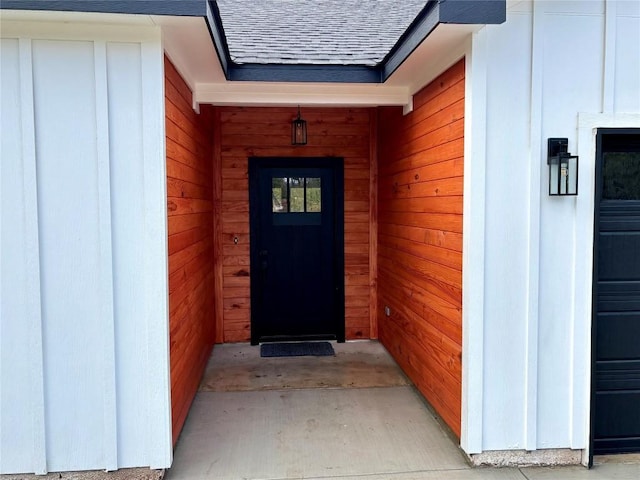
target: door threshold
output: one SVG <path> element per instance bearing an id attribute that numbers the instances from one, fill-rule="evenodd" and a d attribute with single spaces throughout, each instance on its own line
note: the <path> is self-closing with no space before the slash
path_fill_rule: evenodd
<path id="1" fill-rule="evenodd" d="M 282 343 L 290 342 L 311 341 L 324 341 L 337 340 L 337 335 L 333 334 L 318 334 L 316 335 L 301 335 L 287 336 L 283 335 L 265 336 L 261 336 L 256 344 L 267 343 L 275 343 L 273 342 Z"/>

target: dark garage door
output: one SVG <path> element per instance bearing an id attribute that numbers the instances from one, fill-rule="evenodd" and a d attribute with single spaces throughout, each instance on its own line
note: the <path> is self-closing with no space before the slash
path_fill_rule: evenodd
<path id="1" fill-rule="evenodd" d="M 640 452 L 640 129 L 617 130 L 601 129 L 597 136 L 596 194 L 594 280 L 594 348 L 592 434 L 594 454 L 633 452 Z"/>

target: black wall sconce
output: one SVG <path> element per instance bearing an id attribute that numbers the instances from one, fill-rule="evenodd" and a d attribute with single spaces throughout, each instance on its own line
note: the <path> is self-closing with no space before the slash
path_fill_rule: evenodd
<path id="1" fill-rule="evenodd" d="M 548 138 L 548 153 L 547 162 L 549 166 L 549 196 L 574 196 L 578 194 L 578 156 L 572 155 L 568 151 L 568 138 Z"/>
<path id="2" fill-rule="evenodd" d="M 307 122 L 301 118 L 300 109 L 298 105 L 298 112 L 297 117 L 292 122 L 292 137 L 291 141 L 292 145 L 307 145 Z"/>

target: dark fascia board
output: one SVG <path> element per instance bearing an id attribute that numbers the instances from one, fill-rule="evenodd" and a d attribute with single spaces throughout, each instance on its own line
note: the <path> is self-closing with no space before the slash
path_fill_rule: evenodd
<path id="1" fill-rule="evenodd" d="M 110 13 L 156 15 L 191 16 L 198 16 L 205 17 L 207 12 L 207 0 L 1 0 L 0 9 L 15 10 L 60 11 Z"/>
<path id="2" fill-rule="evenodd" d="M 440 23 L 462 24 L 500 24 L 506 22 L 506 0 L 428 0 L 425 6 L 384 59 L 375 67 L 351 65 L 235 64 L 231 58 L 216 0 L 1 0 L 0 9 L 68 11 L 157 15 L 196 16 L 205 19 L 223 71 L 228 81 L 298 82 L 375 83 L 384 83 Z"/>
<path id="3" fill-rule="evenodd" d="M 440 23 L 467 24 L 500 24 L 506 22 L 506 2 L 503 0 L 440 0 L 439 8 L 440 10 Z"/>
<path id="4" fill-rule="evenodd" d="M 228 46 L 227 39 L 222 22 L 220 13 L 217 4 L 214 0 L 209 0 L 207 3 L 207 7 L 206 22 L 217 54 L 220 62 L 221 67 L 227 79 L 229 79 L 229 73 L 233 63 L 230 57 L 230 51 Z"/>
<path id="5" fill-rule="evenodd" d="M 325 65 L 303 64 L 235 64 L 227 71 L 227 79 L 233 81 L 292 82 L 357 83 L 381 83 L 380 70 L 376 67 L 371 67 L 352 65 Z"/>

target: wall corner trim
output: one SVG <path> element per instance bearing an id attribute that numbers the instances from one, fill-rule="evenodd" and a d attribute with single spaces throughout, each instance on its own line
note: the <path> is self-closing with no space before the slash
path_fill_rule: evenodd
<path id="1" fill-rule="evenodd" d="M 168 468 L 173 463 L 170 378 L 168 281 L 167 207 L 164 78 L 164 55 L 160 41 L 141 43 L 143 118 L 143 162 L 145 189 L 144 206 L 146 213 L 144 229 L 146 283 L 144 303 L 148 335 L 147 342 L 150 382 L 147 392 L 149 404 L 154 407 L 149 409 L 147 421 L 148 428 L 147 459 L 152 469 Z"/>
<path id="2" fill-rule="evenodd" d="M 486 28 L 473 34 L 468 45 L 465 60 L 465 105 L 463 225 L 463 256 L 462 283 L 463 298 L 462 317 L 463 321 L 462 352 L 462 404 L 461 447 L 468 454 L 482 452 L 483 445 L 484 335 L 484 265 L 485 259 L 486 139 L 487 77 L 488 44 Z"/>

